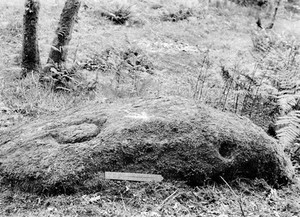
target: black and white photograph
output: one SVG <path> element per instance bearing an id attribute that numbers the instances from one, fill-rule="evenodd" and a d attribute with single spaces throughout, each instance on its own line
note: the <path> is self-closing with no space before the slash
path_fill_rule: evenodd
<path id="1" fill-rule="evenodd" d="M 201 217 L 300 217 L 300 0 L 0 0 L 0 217 Z"/>

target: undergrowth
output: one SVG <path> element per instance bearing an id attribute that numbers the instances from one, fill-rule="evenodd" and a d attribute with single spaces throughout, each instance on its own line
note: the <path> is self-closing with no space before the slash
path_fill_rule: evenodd
<path id="1" fill-rule="evenodd" d="M 108 82 L 99 82 L 99 85 L 102 92 L 110 92 L 112 96 L 118 98 L 140 96 L 144 95 L 144 93 L 151 85 L 153 79 L 154 65 L 146 54 L 143 50 L 135 46 L 129 44 L 128 46 L 121 49 L 116 49 L 112 47 L 108 48 L 101 52 L 93 55 L 88 59 L 81 64 L 83 69 L 95 72 L 101 74 L 110 78 Z"/>
<path id="2" fill-rule="evenodd" d="M 188 18 L 193 16 L 193 12 L 192 9 L 188 8 L 182 8 L 177 10 L 171 11 L 167 11 L 162 13 L 161 20 L 164 21 L 169 21 L 176 22 L 184 20 L 187 20 Z"/>
<path id="3" fill-rule="evenodd" d="M 244 57 L 237 58 L 233 64 L 228 64 L 220 63 L 218 69 L 220 73 L 221 82 L 211 75 L 212 65 L 212 60 L 209 54 L 209 49 L 202 55 L 202 59 L 198 60 L 198 65 L 195 77 L 189 77 L 188 81 L 191 86 L 192 96 L 195 100 L 207 103 L 219 109 L 226 110 L 239 114 L 247 116 L 257 124 L 262 127 L 272 136 L 276 137 L 291 155 L 300 147 L 297 142 L 300 134 L 300 103 L 299 85 L 300 76 L 299 72 L 300 66 L 299 50 L 300 46 L 296 39 L 289 35 L 277 34 L 263 30 L 257 30 L 252 33 L 253 50 L 251 52 L 254 63 L 250 69 L 249 64 L 246 68 Z"/>
<path id="4" fill-rule="evenodd" d="M 161 20 L 164 21 L 178 22 L 179 21 L 187 20 L 191 17 L 199 17 L 204 10 L 203 5 L 204 4 L 199 1 L 195 1 L 191 0 L 187 1 L 182 1 L 178 0 L 171 3 L 169 3 L 168 7 L 162 8 Z"/>
<path id="5" fill-rule="evenodd" d="M 299 50 L 300 46 L 296 40 L 296 39 L 288 35 L 277 35 L 271 32 L 266 32 L 262 31 L 253 35 L 253 42 L 255 50 L 255 57 L 258 69 L 261 73 L 261 75 L 269 86 L 271 96 L 276 97 L 277 104 L 279 108 L 278 115 L 279 116 L 276 122 L 277 128 L 277 136 L 282 144 L 286 147 L 292 144 L 293 141 L 300 135 L 300 131 L 298 128 L 300 127 L 299 104 L 300 97 L 299 92 L 299 80 L 300 76 L 299 71 L 300 67 Z"/>
<path id="6" fill-rule="evenodd" d="M 114 23 L 114 24 L 119 25 L 123 25 L 128 24 L 129 20 L 134 17 L 135 12 L 134 9 L 134 5 L 129 3 L 128 1 L 114 1 L 110 4 L 103 4 L 101 9 L 100 14 L 101 16 L 106 18 Z"/>
<path id="7" fill-rule="evenodd" d="M 219 100 L 218 107 L 240 114 L 248 116 L 257 124 L 263 127 L 267 131 L 274 131 L 271 135 L 277 137 L 280 141 L 282 145 L 288 149 L 297 139 L 300 134 L 300 121 L 299 102 L 300 98 L 299 89 L 299 80 L 300 76 L 299 71 L 300 67 L 299 50 L 300 46 L 296 39 L 289 35 L 282 35 L 262 30 L 252 32 L 252 37 L 253 49 L 251 53 L 255 63 L 252 69 L 243 67 L 243 62 L 237 62 L 230 66 L 220 65 L 220 70 L 223 83 L 223 89 Z"/>
<path id="8" fill-rule="evenodd" d="M 11 111 L 17 113 L 22 114 L 22 116 L 31 118 L 40 116 L 41 115 L 49 114 L 73 107 L 83 103 L 89 99 L 89 93 L 84 92 L 80 91 L 72 91 L 68 92 L 64 91 L 55 91 L 50 87 L 42 85 L 39 81 L 39 75 L 33 74 L 24 79 L 20 79 L 13 75 L 8 76 L 5 81 L 1 86 L 0 95 L 3 102 L 9 107 Z M 9 72 L 13 74 L 11 70 Z"/>

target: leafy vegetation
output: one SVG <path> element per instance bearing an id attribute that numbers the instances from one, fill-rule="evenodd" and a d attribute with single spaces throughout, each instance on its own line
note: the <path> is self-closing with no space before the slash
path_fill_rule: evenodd
<path id="1" fill-rule="evenodd" d="M 254 36 L 253 41 L 256 54 L 257 65 L 264 80 L 265 87 L 269 89 L 269 94 L 275 98 L 276 98 L 278 108 L 276 112 L 278 117 L 276 122 L 277 128 L 277 136 L 282 144 L 286 147 L 291 145 L 299 135 L 298 126 L 299 119 L 298 115 L 299 105 L 298 107 L 299 99 L 299 63 L 299 43 L 291 36 L 278 35 L 264 32 Z"/>
<path id="2" fill-rule="evenodd" d="M 113 22 L 114 24 L 119 25 L 123 25 L 128 24 L 129 20 L 134 16 L 134 5 L 133 5 L 126 1 L 115 1 L 108 7 L 105 5 L 103 5 L 100 13 L 101 15 L 102 16 Z"/>

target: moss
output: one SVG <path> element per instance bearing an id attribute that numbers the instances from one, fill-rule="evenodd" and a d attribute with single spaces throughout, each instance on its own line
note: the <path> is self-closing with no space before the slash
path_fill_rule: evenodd
<path id="1" fill-rule="evenodd" d="M 220 181 L 220 175 L 229 181 L 238 178 L 263 178 L 274 187 L 286 184 L 292 180 L 293 170 L 290 163 L 277 143 L 260 128 L 247 119 L 231 114 L 218 111 L 202 105 L 195 105 L 194 102 L 178 98 L 158 98 L 158 99 L 123 101 L 105 105 L 95 104 L 63 114 L 41 119 L 16 129 L 3 137 L 0 144 L 0 173 L 2 177 L 2 184 L 20 188 L 25 191 L 54 194 L 66 193 L 70 194 L 80 191 L 92 191 L 100 188 L 105 180 L 99 176 L 96 180 L 97 175 L 107 171 L 111 171 L 161 174 L 167 180 L 182 180 L 192 185 L 206 184 L 207 180 Z M 76 136 L 84 135 L 85 140 L 74 139 L 74 129 L 92 121 L 97 124 L 101 120 L 105 120 L 101 125 L 97 125 L 98 129 L 94 130 L 90 138 L 85 138 L 90 134 L 82 132 Z M 54 131 L 59 133 L 59 129 L 64 129 L 64 143 L 52 136 Z M 139 116 L 142 111 L 145 116 Z M 69 134 L 72 138 L 66 138 Z"/>

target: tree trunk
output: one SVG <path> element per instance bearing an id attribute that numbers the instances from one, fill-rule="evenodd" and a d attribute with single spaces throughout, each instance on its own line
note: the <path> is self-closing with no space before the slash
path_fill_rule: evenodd
<path id="1" fill-rule="evenodd" d="M 28 72 L 35 71 L 39 71 L 40 67 L 41 67 L 40 60 L 38 45 L 37 35 L 37 31 L 38 17 L 40 8 L 40 4 L 39 0 L 26 0 L 25 3 L 25 11 L 23 19 L 23 28 L 24 28 L 23 32 L 22 65 L 21 63 L 22 69 L 22 76 L 26 76 Z"/>
<path id="2" fill-rule="evenodd" d="M 67 55 L 67 47 L 71 39 L 71 36 L 76 17 L 78 13 L 81 4 L 80 0 L 66 0 L 63 10 L 60 16 L 60 20 L 56 32 L 56 37 L 54 38 L 47 62 L 47 64 L 49 64 L 54 65 L 56 69 L 60 69 L 65 66 L 66 59 Z"/>
<path id="3" fill-rule="evenodd" d="M 275 9 L 274 12 L 272 19 L 270 23 L 266 28 L 267 29 L 272 29 L 274 25 L 277 13 L 278 13 L 278 10 L 280 6 L 281 0 L 277 0 L 276 3 Z"/>
<path id="4" fill-rule="evenodd" d="M 260 11 L 257 12 L 257 21 L 256 23 L 259 28 L 264 29 L 272 29 L 274 26 L 275 20 L 281 3 L 281 0 L 276 0 L 276 4 L 272 18 L 270 24 L 265 27 L 263 27 L 261 20 L 261 18 Z"/>

